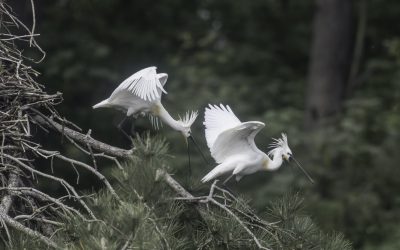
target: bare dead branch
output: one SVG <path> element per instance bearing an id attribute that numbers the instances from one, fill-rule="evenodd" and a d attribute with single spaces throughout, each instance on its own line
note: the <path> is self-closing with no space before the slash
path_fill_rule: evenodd
<path id="1" fill-rule="evenodd" d="M 12 194 L 10 194 L 5 196 L 4 196 L 1 201 L 0 208 L 0 213 L 4 214 L 8 214 L 12 201 Z M 19 182 L 19 178 L 17 174 L 13 173 L 10 173 L 10 175 L 7 188 L 11 188 L 16 187 L 18 182 Z"/>
<path id="2" fill-rule="evenodd" d="M 5 223 L 11 227 L 28 235 L 39 240 L 49 246 L 55 248 L 60 248 L 56 243 L 47 237 L 27 227 L 16 221 L 7 215 L 0 213 L 0 219 L 4 221 Z"/>
<path id="3" fill-rule="evenodd" d="M 91 210 L 84 201 L 83 201 L 81 196 L 79 196 L 74 187 L 72 187 L 69 183 L 62 179 L 48 174 L 46 174 L 32 168 L 18 159 L 14 157 L 4 153 L 4 157 L 16 163 L 20 166 L 26 169 L 31 172 L 44 177 L 55 181 L 58 182 L 64 186 L 67 191 L 68 192 L 72 192 L 73 196 L 73 198 L 77 200 L 85 209 L 94 220 L 96 220 L 95 216 Z"/>
<path id="4" fill-rule="evenodd" d="M 118 157 L 125 158 L 130 158 L 132 154 L 134 149 L 127 150 L 118 148 L 99 141 L 92 138 L 92 137 L 62 126 L 62 125 L 46 117 L 46 118 L 39 115 L 34 117 L 34 120 L 43 126 L 50 127 L 54 129 L 60 133 L 65 135 L 85 145 L 90 145 L 94 149 L 107 154 Z"/>
<path id="5" fill-rule="evenodd" d="M 67 157 L 60 154 L 59 152 L 55 151 L 49 151 L 41 149 L 37 150 L 42 153 L 47 155 L 47 157 L 55 157 L 70 163 L 82 167 L 95 175 L 102 181 L 113 196 L 119 201 L 120 201 L 120 199 L 114 189 L 108 181 L 102 174 L 92 167 L 84 163 Z"/>
<path id="6" fill-rule="evenodd" d="M 65 204 L 60 201 L 62 199 L 58 199 L 54 198 L 49 195 L 42 192 L 36 189 L 28 187 L 7 187 L 5 188 L 0 188 L 0 190 L 5 189 L 14 194 L 21 193 L 27 194 L 27 195 L 38 198 L 40 200 L 48 202 L 51 202 L 57 205 L 64 211 L 71 214 L 74 213 L 84 220 L 86 220 L 84 216 L 77 210 Z"/>

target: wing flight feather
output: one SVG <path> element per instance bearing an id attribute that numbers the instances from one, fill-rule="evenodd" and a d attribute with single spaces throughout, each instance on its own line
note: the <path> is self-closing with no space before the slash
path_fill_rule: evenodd
<path id="1" fill-rule="evenodd" d="M 157 100 L 161 98 L 162 92 L 167 93 L 162 86 L 165 84 L 167 75 L 157 74 L 156 67 L 152 66 L 141 70 L 135 73 L 122 82 L 114 91 L 111 95 L 109 99 L 112 100 L 118 97 L 119 93 L 127 91 L 133 94 L 146 101 L 150 101 Z M 163 82 L 159 81 L 162 76 L 163 78 Z"/>
<path id="2" fill-rule="evenodd" d="M 242 123 L 236 116 L 228 105 L 226 106 L 220 104 L 220 106 L 208 104 L 210 105 L 205 110 L 205 120 L 203 124 L 206 126 L 205 132 L 207 144 L 210 149 L 213 145 L 219 134 L 226 130 L 234 127 Z"/>
<path id="3" fill-rule="evenodd" d="M 242 122 L 238 119 L 229 106 L 225 106 L 220 103 L 220 106 L 214 105 L 209 105 L 205 111 L 205 121 L 204 121 L 207 144 L 210 149 L 211 154 L 217 163 L 221 163 L 228 157 L 247 152 L 250 150 L 254 152 L 259 151 L 254 142 L 254 137 L 265 125 L 264 123 L 256 121 Z"/>
<path id="4" fill-rule="evenodd" d="M 248 121 L 250 122 L 245 122 L 233 128 L 227 130 L 219 134 L 215 141 L 213 145 L 210 149 L 212 157 L 216 160 L 217 163 L 221 163 L 230 157 L 241 154 L 257 153 L 260 151 L 255 144 L 254 139 L 255 135 L 266 125 L 264 123 L 256 121 Z"/>

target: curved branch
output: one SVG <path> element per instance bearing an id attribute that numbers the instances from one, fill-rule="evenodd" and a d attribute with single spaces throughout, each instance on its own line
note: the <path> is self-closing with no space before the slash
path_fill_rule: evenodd
<path id="1" fill-rule="evenodd" d="M 125 158 L 130 158 L 134 150 L 134 149 L 127 150 L 112 146 L 102 142 L 94 139 L 90 136 L 86 134 L 81 133 L 66 127 L 48 118 L 34 109 L 30 109 L 39 115 L 32 118 L 42 126 L 48 127 L 52 128 L 60 133 L 65 135 L 85 145 L 90 145 L 94 149 L 107 154 L 118 157 Z"/>

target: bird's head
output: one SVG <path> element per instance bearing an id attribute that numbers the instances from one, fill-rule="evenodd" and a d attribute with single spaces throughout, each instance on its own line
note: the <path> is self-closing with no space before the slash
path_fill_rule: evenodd
<path id="1" fill-rule="evenodd" d="M 293 158 L 293 154 L 290 148 L 289 147 L 287 138 L 286 134 L 283 133 L 281 134 L 282 138 L 280 138 L 281 142 L 282 154 L 282 158 L 287 161 L 289 161 L 292 156 Z"/>
<path id="2" fill-rule="evenodd" d="M 273 155 L 275 157 L 282 157 L 282 159 L 287 161 L 288 163 L 291 159 L 292 160 L 296 163 L 296 165 L 307 177 L 310 181 L 312 183 L 314 183 L 313 179 L 310 176 L 300 164 L 294 157 L 292 152 L 288 145 L 288 140 L 286 134 L 282 133 L 281 138 L 275 139 L 276 138 L 272 139 L 275 141 L 270 146 L 274 148 L 269 152 L 269 155 Z"/>
<path id="3" fill-rule="evenodd" d="M 191 138 L 191 129 L 190 127 L 188 128 L 183 128 L 181 132 L 181 135 L 182 133 L 184 139 L 186 143 L 187 144 L 188 144 L 188 140 L 187 140 L 190 136 Z"/>
<path id="4" fill-rule="evenodd" d="M 282 133 L 281 136 L 283 137 L 276 139 L 277 138 L 273 138 L 273 142 L 269 146 L 273 148 L 272 149 L 269 153 L 269 155 L 276 157 L 277 153 L 278 155 L 278 157 L 282 157 L 283 160 L 289 161 L 292 156 L 293 155 L 291 150 L 288 145 L 288 142 L 286 134 Z"/>

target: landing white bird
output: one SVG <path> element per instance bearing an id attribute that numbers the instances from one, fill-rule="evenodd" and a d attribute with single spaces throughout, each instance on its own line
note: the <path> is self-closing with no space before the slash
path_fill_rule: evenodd
<path id="1" fill-rule="evenodd" d="M 272 171 L 278 169 L 282 164 L 284 160 L 294 159 L 288 144 L 287 136 L 282 133 L 282 138 L 276 139 L 272 142 L 273 149 L 267 154 L 258 149 L 254 141 L 256 135 L 265 125 L 263 122 L 255 121 L 241 122 L 235 115 L 229 106 L 225 106 L 220 103 L 220 106 L 212 105 L 205 109 L 205 122 L 204 120 L 206 140 L 212 156 L 218 164 L 215 168 L 202 178 L 202 183 L 207 182 L 227 173 L 231 175 L 224 181 L 224 185 L 231 177 L 235 176 L 237 182 L 244 176 L 260 171 Z M 312 179 L 295 159 L 297 165 L 313 183 Z"/>
<path id="2" fill-rule="evenodd" d="M 132 116 L 136 118 L 140 115 L 148 115 L 154 128 L 158 129 L 160 124 L 159 123 L 158 118 L 175 130 L 180 132 L 184 137 L 187 144 L 187 138 L 191 138 L 191 126 L 198 116 L 198 112 L 196 111 L 187 112 L 183 117 L 176 120 L 171 116 L 161 103 L 161 99 L 162 93 L 168 93 L 163 89 L 168 77 L 167 73 L 161 73 L 157 74 L 156 67 L 152 66 L 141 70 L 135 73 L 120 84 L 113 92 L 110 97 L 93 106 L 94 109 L 99 108 L 114 108 L 126 112 L 127 117 Z"/>

